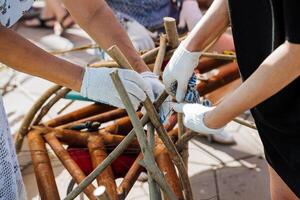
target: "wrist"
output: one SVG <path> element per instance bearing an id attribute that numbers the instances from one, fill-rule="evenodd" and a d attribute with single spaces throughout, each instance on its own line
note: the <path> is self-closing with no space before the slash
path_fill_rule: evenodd
<path id="1" fill-rule="evenodd" d="M 221 123 L 216 120 L 217 119 L 214 115 L 214 111 L 212 110 L 213 111 L 206 112 L 203 117 L 203 122 L 205 126 L 211 129 L 218 129 L 223 128 L 226 124 Z"/>

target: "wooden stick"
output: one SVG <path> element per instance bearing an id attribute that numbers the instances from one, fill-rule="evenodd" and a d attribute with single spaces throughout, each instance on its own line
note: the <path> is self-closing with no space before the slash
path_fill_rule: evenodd
<path id="1" fill-rule="evenodd" d="M 107 154 L 105 148 L 104 141 L 102 137 L 96 136 L 91 135 L 88 140 L 88 147 L 92 161 L 93 169 L 97 167 L 107 156 Z M 98 187 L 102 185 L 105 186 L 108 195 L 110 199 L 115 200 L 119 199 L 118 198 L 117 191 L 117 187 L 115 181 L 113 172 L 111 166 L 108 166 L 97 178 Z"/>
<path id="2" fill-rule="evenodd" d="M 144 167 L 140 165 L 140 161 L 141 162 L 143 158 L 143 154 L 141 153 L 140 153 L 133 164 L 132 165 L 126 175 L 118 188 L 118 191 L 120 198 L 125 199 L 127 195 L 133 186 L 135 182 L 139 176 L 142 171 L 144 171 Z M 173 129 L 175 126 L 177 122 L 176 121 L 177 118 L 176 115 L 172 115 L 169 119 L 169 123 L 164 125 L 166 130 L 171 132 L 168 132 L 168 135 L 171 136 L 172 140 L 174 139 L 174 135 L 176 135 L 178 131 L 177 129 Z M 156 151 L 155 150 L 155 155 L 157 155 L 160 153 Z"/>
<path id="3" fill-rule="evenodd" d="M 150 172 L 148 171 L 147 170 L 148 177 L 149 195 L 150 200 L 161 200 L 161 194 L 157 184 L 153 178 L 152 177 Z M 155 146 L 155 130 L 152 124 L 150 123 L 148 123 L 147 126 L 147 130 L 148 142 L 150 149 L 152 152 L 153 153 Z M 170 183 L 169 184 L 170 186 Z M 176 192 L 175 193 L 176 195 Z"/>
<path id="4" fill-rule="evenodd" d="M 140 173 L 144 171 L 144 166 L 143 168 L 140 164 L 140 162 L 143 158 L 143 154 L 141 153 L 140 153 L 132 165 L 129 170 L 126 174 L 117 190 L 118 190 L 118 194 L 120 198 L 121 199 L 125 199 L 129 192 L 132 188 L 134 184 L 138 178 L 140 174 Z"/>
<path id="5" fill-rule="evenodd" d="M 71 157 L 58 140 L 53 133 L 49 133 L 45 135 L 44 136 L 44 137 L 50 146 L 61 162 L 65 167 L 76 182 L 78 184 L 86 177 L 84 173 L 77 164 Z M 95 189 L 95 187 L 91 184 L 92 185 L 88 185 L 85 189 L 84 192 L 90 199 L 94 199 L 95 200 L 95 197 L 93 196 L 93 192 Z"/>
<path id="6" fill-rule="evenodd" d="M 126 115 L 126 110 L 122 109 L 117 109 L 113 110 L 99 114 L 89 117 L 85 118 L 75 121 L 65 124 L 61 126 L 56 127 L 59 128 L 69 128 L 73 126 L 81 123 L 90 122 L 98 122 L 103 123 L 111 121 L 119 118 L 127 116 Z"/>
<path id="7" fill-rule="evenodd" d="M 237 79 L 240 77 L 237 64 L 235 63 L 229 63 L 217 69 L 216 70 L 217 74 L 209 78 L 208 80 L 202 81 L 196 86 L 197 89 L 201 95 L 204 95 L 208 93 Z"/>
<path id="8" fill-rule="evenodd" d="M 166 51 L 166 37 L 165 35 L 161 35 L 160 38 L 160 43 L 158 52 L 155 62 L 154 66 L 153 73 L 159 76 L 161 75 L 161 69 L 164 59 Z"/>
<path id="9" fill-rule="evenodd" d="M 35 175 L 39 192 L 41 199 L 46 200 L 59 200 L 60 198 L 57 187 L 55 182 L 55 178 L 49 157 L 47 151 L 45 144 L 45 142 L 41 135 L 39 130 L 33 130 L 28 133 L 28 139 L 29 147 L 34 168 Z"/>
<path id="10" fill-rule="evenodd" d="M 32 125 L 37 125 L 42 119 L 49 111 L 55 103 L 56 103 L 62 98 L 69 92 L 71 91 L 71 89 L 65 88 L 64 88 L 57 92 L 57 93 L 46 105 L 42 107 L 39 113 L 35 119 L 32 123 Z"/>
<path id="11" fill-rule="evenodd" d="M 163 18 L 164 22 L 164 25 L 166 32 L 169 46 L 172 48 L 176 48 L 179 44 L 179 38 L 176 25 L 176 20 L 174 18 L 170 17 L 165 17 Z"/>
<path id="12" fill-rule="evenodd" d="M 175 164 L 181 176 L 182 182 L 184 188 L 182 189 L 184 190 L 186 199 L 192 200 L 193 196 L 189 179 L 184 163 L 174 144 L 167 134 L 167 133 L 160 121 L 159 117 L 155 109 L 152 104 L 151 100 L 148 97 L 143 103 L 144 106 L 149 116 L 150 120 L 154 126 L 161 140 L 162 140 L 170 154 L 174 164 Z"/>
<path id="13" fill-rule="evenodd" d="M 19 153 L 22 147 L 23 142 L 24 138 L 28 132 L 29 128 L 30 125 L 36 113 L 48 99 L 49 97 L 62 88 L 62 86 L 56 85 L 54 85 L 45 92 L 34 104 L 24 118 L 24 119 L 17 133 L 15 138 L 15 142 L 16 152 Z"/>
<path id="14" fill-rule="evenodd" d="M 165 178 L 168 183 L 173 190 L 177 197 L 182 200 L 184 199 L 180 184 L 180 182 L 176 172 L 176 170 L 173 164 L 172 165 L 172 161 L 168 152 L 163 146 L 163 144 L 156 148 L 162 148 L 160 149 L 156 149 L 157 152 L 160 152 L 158 153 L 156 153 L 156 159 L 158 166 L 165 176 Z M 169 198 L 165 197 L 164 200 L 166 200 Z"/>
<path id="15" fill-rule="evenodd" d="M 97 166 L 97 168 L 95 169 L 71 192 L 68 195 L 65 199 L 66 200 L 71 200 L 77 197 L 94 179 L 112 162 L 119 156 L 121 155 L 124 150 L 125 150 L 135 137 L 135 130 L 133 129 L 122 141 L 108 156 L 102 163 L 101 165 Z M 155 108 L 159 108 L 168 96 L 167 92 L 163 92 L 154 104 Z M 141 123 L 144 125 L 149 122 L 149 118 L 147 114 L 141 118 Z"/>
<path id="16" fill-rule="evenodd" d="M 127 68 L 125 69 L 130 69 L 134 70 L 133 69 L 130 64 L 126 57 L 123 54 L 119 48 L 115 45 L 114 45 L 108 49 L 107 50 L 108 54 L 122 67 Z M 121 55 L 123 56 L 118 56 Z"/>
<path id="17" fill-rule="evenodd" d="M 239 117 L 238 117 L 234 119 L 233 120 L 233 121 L 247 127 L 252 129 L 257 130 L 257 128 L 255 124 L 256 123 L 250 122 L 248 121 Z"/>
<path id="18" fill-rule="evenodd" d="M 93 196 L 95 196 L 97 200 L 110 200 L 109 196 L 106 192 L 106 187 L 104 186 L 101 186 L 97 187 L 93 194 L 95 195 Z"/>
<path id="19" fill-rule="evenodd" d="M 111 76 L 117 90 L 125 107 L 133 125 L 134 129 L 135 129 L 137 138 L 141 147 L 141 152 L 143 153 L 144 157 L 145 168 L 149 171 L 151 175 L 170 199 L 178 199 L 173 192 L 169 186 L 165 181 L 163 175 L 157 167 L 155 163 L 155 161 L 148 144 L 147 143 L 146 137 L 144 132 L 142 123 L 139 120 L 127 93 L 118 74 L 117 70 L 111 73 Z M 152 106 L 152 103 L 150 99 L 151 104 Z"/>
<path id="20" fill-rule="evenodd" d="M 86 106 L 79 109 L 75 111 L 59 116 L 44 123 L 45 126 L 55 127 L 72 122 L 73 121 L 79 120 L 83 118 L 89 117 L 97 114 L 102 113 L 115 109 L 114 107 L 104 104 L 93 104 Z"/>

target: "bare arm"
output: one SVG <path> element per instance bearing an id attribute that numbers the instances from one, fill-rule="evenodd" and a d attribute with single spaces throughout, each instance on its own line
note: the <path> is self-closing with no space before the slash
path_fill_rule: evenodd
<path id="1" fill-rule="evenodd" d="M 125 55 L 128 59 L 131 65 L 134 66 L 136 71 L 139 72 L 149 71 L 148 67 L 140 57 L 134 48 L 127 34 L 121 25 L 116 19 L 114 15 L 109 7 L 104 0 L 75 0 L 77 1 L 69 0 L 63 0 L 63 2 L 71 14 L 79 25 L 104 49 L 108 48 L 115 44 L 116 44 Z"/>
<path id="2" fill-rule="evenodd" d="M 77 91 L 80 91 L 81 84 L 84 68 L 66 61 L 57 57 L 53 56 L 36 46 L 19 35 L 8 29 L 0 25 L 0 62 L 1 62 L 19 71 L 43 78 L 56 83 L 67 87 Z"/>
<path id="3" fill-rule="evenodd" d="M 300 54 L 300 45 L 287 42 L 278 47 L 260 66 L 244 83 L 229 96 L 222 101 L 213 111 L 207 113 L 205 117 L 205 122 L 208 127 L 214 128 L 218 128 L 223 126 L 229 122 L 234 118 L 245 111 L 255 106 L 278 92 L 294 80 L 300 76 L 300 60 L 298 59 Z"/>
<path id="4" fill-rule="evenodd" d="M 186 41 L 187 41 L 186 46 L 187 50 L 194 52 L 200 51 L 202 50 L 208 45 L 223 31 L 228 27 L 229 23 L 228 8 L 227 1 L 225 0 L 214 0 L 213 4 L 211 6 L 206 13 L 201 19 L 191 32 L 187 38 Z"/>

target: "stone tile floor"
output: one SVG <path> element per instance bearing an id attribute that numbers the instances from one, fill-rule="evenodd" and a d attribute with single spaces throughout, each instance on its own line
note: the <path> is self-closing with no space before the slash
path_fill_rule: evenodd
<path id="1" fill-rule="evenodd" d="M 232 122 L 226 128 L 226 130 L 232 132 L 236 141 L 236 145 L 226 146 L 213 143 L 211 145 L 206 138 L 199 136 L 189 142 L 189 167 L 188 171 L 192 185 L 195 200 L 206 200 L 210 199 L 223 200 L 266 200 L 271 199 L 268 190 L 268 181 L 267 166 L 263 156 L 263 148 L 259 139 L 257 132 Z M 10 69 L 1 67 L 0 76 L 0 81 L 2 92 L 5 85 L 7 86 L 4 97 L 4 102 L 13 134 L 18 128 L 22 119 L 33 103 L 52 83 L 39 78 L 33 77 L 14 71 Z M 58 38 L 52 35 L 51 30 L 33 29 L 26 28 L 21 24 L 12 27 L 22 35 L 39 46 L 49 51 L 64 49 L 71 46 L 79 46 L 92 43 L 88 36 L 77 28 L 69 29 L 63 38 Z M 27 191 L 28 199 L 39 199 L 38 192 L 27 146 L 25 140 L 25 145 L 19 157 L 25 184 Z M 57 184 L 62 198 L 66 195 L 66 189 L 70 180 L 70 176 L 57 159 L 52 155 L 52 161 L 55 172 Z M 93 50 L 78 52 L 63 55 L 62 57 L 82 65 L 89 63 L 98 59 Z M 147 194 L 148 194 L 147 183 L 138 182 L 129 194 L 128 199 L 137 200 L 148 199 Z M 45 118 L 50 118 L 57 115 L 57 113 L 63 105 L 67 103 L 67 100 L 60 102 Z M 65 111 L 67 112 L 83 104 L 79 102 L 73 105 Z M 47 67 L 46 62 L 44 67 Z"/>

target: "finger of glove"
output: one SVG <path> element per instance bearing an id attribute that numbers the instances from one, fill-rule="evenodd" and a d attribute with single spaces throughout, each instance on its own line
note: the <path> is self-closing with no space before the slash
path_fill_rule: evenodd
<path id="1" fill-rule="evenodd" d="M 147 84 L 144 80 L 141 75 L 136 72 L 132 70 L 122 69 L 124 70 L 119 70 L 120 73 L 119 74 L 122 80 L 128 81 L 134 83 L 140 88 L 144 91 L 150 90 L 149 89 L 149 84 Z"/>
<path id="2" fill-rule="evenodd" d="M 188 83 L 189 82 L 185 80 L 181 80 L 179 81 L 178 82 L 176 92 L 176 98 L 177 102 L 183 102 L 185 98 L 187 91 Z"/>
<path id="3" fill-rule="evenodd" d="M 133 98 L 134 97 L 140 102 L 144 101 L 146 99 L 146 95 L 144 91 L 139 85 L 134 82 L 130 80 L 124 80 L 123 83 L 126 90 L 130 98 Z"/>
<path id="4" fill-rule="evenodd" d="M 144 101 L 146 98 L 145 92 L 146 93 L 152 102 L 153 100 L 154 102 L 154 95 L 152 90 L 151 85 L 144 80 L 141 75 L 134 71 L 130 70 L 127 70 L 130 72 L 125 74 L 124 79 L 133 83 L 134 83 L 140 88 L 144 91 L 144 94 L 145 98 L 141 100 Z"/>

